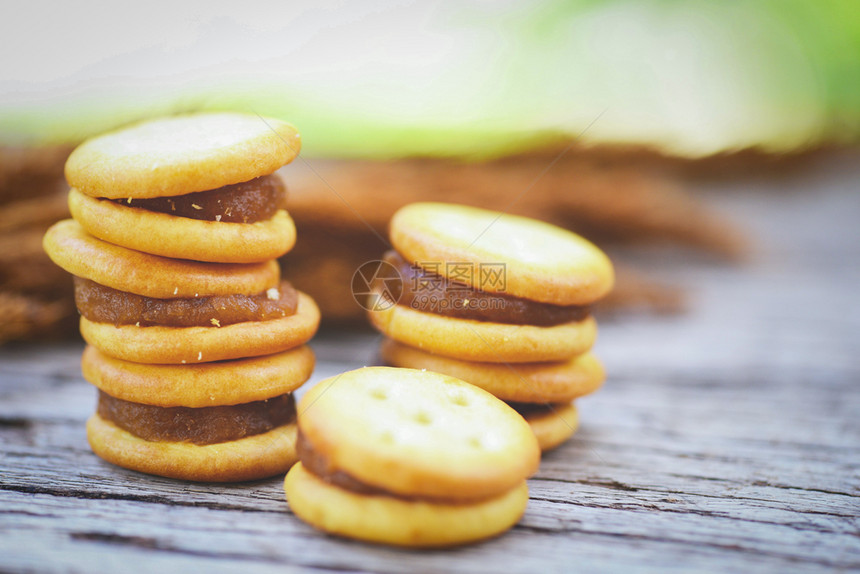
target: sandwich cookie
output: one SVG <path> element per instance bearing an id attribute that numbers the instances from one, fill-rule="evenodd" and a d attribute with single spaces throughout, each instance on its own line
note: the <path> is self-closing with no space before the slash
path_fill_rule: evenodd
<path id="1" fill-rule="evenodd" d="M 543 450 L 555 447 L 575 432 L 579 420 L 571 401 L 596 390 L 604 381 L 603 365 L 589 352 L 598 333 L 590 307 L 610 290 L 614 280 L 613 265 L 601 250 L 575 233 L 536 220 L 459 205 L 420 202 L 400 209 L 391 220 L 390 237 L 394 250 L 383 256 L 388 272 L 378 276 L 372 286 L 378 304 L 368 314 L 371 323 L 388 338 L 381 346 L 381 357 L 391 366 L 431 370 L 464 379 L 517 406 L 536 433 Z"/>
<path id="2" fill-rule="evenodd" d="M 291 510 L 313 526 L 332 534 L 387 544 L 417 547 L 452 546 L 495 536 L 511 527 L 524 512 L 528 497 L 525 479 L 537 469 L 540 451 L 530 426 L 514 410 L 485 391 L 453 377 L 427 371 L 370 366 L 325 380 L 310 389 L 298 404 L 298 453 L 300 460 L 287 474 L 284 491 Z"/>
<path id="3" fill-rule="evenodd" d="M 286 188 L 275 171 L 295 158 L 301 147 L 301 138 L 293 125 L 274 119 L 236 113 L 201 113 L 148 121 L 88 140 L 73 151 L 66 164 L 65 175 L 70 186 L 69 205 L 72 215 L 90 234 L 114 244 L 165 257 L 227 263 L 248 263 L 277 258 L 290 250 L 296 241 L 295 227 L 285 208 Z"/>
<path id="4" fill-rule="evenodd" d="M 532 301 L 560 306 L 587 305 L 606 295 L 612 287 L 614 277 L 612 265 L 604 253 L 587 240 L 571 232 L 550 224 L 533 219 L 461 205 L 438 203 L 413 203 L 402 208 L 393 216 L 390 226 L 390 238 L 395 249 L 408 261 L 428 264 L 437 262 L 458 264 L 434 266 L 433 271 L 451 281 L 460 282 L 487 292 L 502 293 Z M 504 282 L 461 272 L 464 262 L 474 268 L 501 263 L 505 270 Z"/>
<path id="5" fill-rule="evenodd" d="M 390 224 L 390 238 L 395 251 L 385 255 L 390 269 L 396 269 L 400 281 L 382 285 L 377 281 L 376 290 L 392 285 L 395 291 L 387 293 L 393 304 L 379 306 L 368 314 L 372 323 L 387 336 L 411 346 L 463 360 L 487 362 L 534 362 L 563 360 L 589 350 L 596 337 L 596 326 L 589 307 L 611 289 L 614 277 L 611 262 L 597 247 L 575 234 L 549 224 L 526 218 L 459 205 L 417 202 L 397 211 Z"/>
<path id="6" fill-rule="evenodd" d="M 56 263 L 74 275 L 76 303 L 81 314 L 81 331 L 86 341 L 114 357 L 141 363 L 187 363 L 222 360 L 276 353 L 304 344 L 315 334 L 319 321 L 319 313 L 314 301 L 281 279 L 277 261 L 246 265 L 206 263 L 171 259 L 135 251 L 102 241 L 88 234 L 72 219 L 54 225 L 46 234 L 43 243 L 45 250 Z"/>
<path id="7" fill-rule="evenodd" d="M 305 346 L 271 356 L 186 366 L 146 365 L 126 362 L 104 354 L 89 345 L 83 353 L 82 366 L 84 377 L 100 390 L 97 410 L 87 423 L 88 440 L 94 452 L 109 462 L 133 470 L 178 479 L 221 482 L 253 480 L 285 472 L 296 462 L 295 441 L 296 437 L 295 406 L 292 393 L 310 377 L 314 364 L 313 352 Z"/>

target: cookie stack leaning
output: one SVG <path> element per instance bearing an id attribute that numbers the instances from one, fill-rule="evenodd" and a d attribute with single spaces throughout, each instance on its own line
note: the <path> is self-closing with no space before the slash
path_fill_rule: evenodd
<path id="1" fill-rule="evenodd" d="M 329 533 L 374 542 L 413 547 L 435 547 L 462 544 L 498 535 L 516 523 L 524 512 L 528 499 L 526 480 L 537 468 L 541 452 L 529 427 L 515 411 L 490 394 L 470 384 L 439 373 L 383 367 L 367 367 L 327 379 L 310 389 L 299 402 L 299 461 L 287 474 L 284 485 L 287 500 L 292 511 L 306 522 Z"/>
<path id="2" fill-rule="evenodd" d="M 306 343 L 315 333 L 321 317 L 313 300 L 282 280 L 277 258 L 293 248 L 296 230 L 285 208 L 286 188 L 275 171 L 295 158 L 301 145 L 296 128 L 282 121 L 235 113 L 199 113 L 148 121 L 86 141 L 71 154 L 65 168 L 72 219 L 59 222 L 47 231 L 42 244 L 53 261 L 75 276 L 75 297 L 86 347 L 82 359 L 83 376 L 98 389 L 98 409 L 86 424 L 89 443 L 97 455 L 122 467 L 168 477 L 201 481 L 244 481 L 284 473 L 297 460 L 294 391 L 310 377 L 315 359 Z"/>
<path id="3" fill-rule="evenodd" d="M 590 350 L 596 339 L 596 324 L 590 306 L 608 293 L 614 281 L 613 267 L 605 254 L 590 242 L 571 232 L 537 220 L 460 205 L 437 203 L 414 203 L 401 208 L 390 220 L 390 238 L 394 250 L 385 255 L 382 270 L 375 279 L 368 313 L 371 323 L 386 336 L 379 351 L 384 362 L 392 366 L 431 370 L 457 377 L 487 390 L 519 411 L 531 426 L 543 451 L 554 448 L 569 438 L 578 427 L 578 414 L 573 400 L 598 389 L 604 380 L 604 368 Z"/>

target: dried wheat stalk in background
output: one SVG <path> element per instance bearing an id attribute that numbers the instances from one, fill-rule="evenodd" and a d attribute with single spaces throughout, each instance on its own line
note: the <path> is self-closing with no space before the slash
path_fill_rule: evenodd
<path id="1" fill-rule="evenodd" d="M 579 232 L 602 245 L 665 242 L 690 246 L 733 260 L 742 257 L 747 247 L 742 234 L 734 226 L 703 207 L 666 168 L 667 162 L 654 155 L 571 149 L 562 154 L 551 150 L 478 163 L 431 159 L 411 159 L 388 162 L 299 160 L 281 171 L 290 189 L 289 209 L 299 229 L 299 244 L 282 261 L 285 276 L 318 299 L 327 325 L 363 324 L 363 314 L 350 293 L 351 276 L 360 263 L 378 258 L 386 249 L 387 222 L 397 208 L 414 201 L 449 201 L 502 210 L 545 220 Z M 0 344 L 6 341 L 76 336 L 76 318 L 70 277 L 50 261 L 41 249 L 41 236 L 52 223 L 68 216 L 62 166 L 71 148 L 54 146 L 38 148 L 0 148 L 0 314 Z M 662 284 L 629 267 L 620 266 L 615 291 L 601 306 L 612 309 L 643 308 L 658 312 L 676 312 L 683 307 L 683 293 L 673 286 Z"/>
<path id="2" fill-rule="evenodd" d="M 68 190 L 63 178 L 63 165 L 71 148 L 64 146 L 21 148 L 0 147 L 0 269 L 0 342 L 19 340 L 68 337 L 74 335 L 77 316 L 72 297 L 72 284 L 69 275 L 50 261 L 41 246 L 42 235 L 52 223 L 69 215 L 65 197 Z"/>
<path id="3" fill-rule="evenodd" d="M 362 321 L 361 310 L 353 300 L 350 290 L 351 275 L 361 263 L 378 258 L 385 252 L 388 220 L 399 207 L 415 201 L 438 201 L 462 203 L 539 218 L 580 233 L 602 245 L 664 242 L 691 246 L 734 262 L 744 256 L 748 247 L 745 237 L 736 226 L 708 210 L 672 176 L 662 169 L 607 161 L 603 155 L 584 152 L 573 154 L 535 153 L 486 162 L 473 163 L 431 159 L 413 159 L 383 162 L 349 161 L 299 161 L 281 170 L 290 190 L 289 209 L 296 222 L 301 240 L 293 251 L 283 258 L 284 273 L 301 289 L 314 294 L 328 322 Z M 621 266 L 616 287 L 601 307 L 617 309 L 635 307 L 660 312 L 675 312 L 683 308 L 683 293 L 678 289 L 649 278 L 632 268 Z"/>

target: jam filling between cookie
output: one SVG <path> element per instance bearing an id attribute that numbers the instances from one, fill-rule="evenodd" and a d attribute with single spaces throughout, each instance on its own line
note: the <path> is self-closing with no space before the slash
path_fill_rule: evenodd
<path id="1" fill-rule="evenodd" d="M 289 393 L 265 400 L 236 405 L 193 408 L 185 407 L 162 407 L 121 400 L 99 390 L 97 412 L 100 417 L 111 422 L 122 429 L 144 440 L 156 442 L 188 442 L 199 446 L 227 442 L 265 433 L 275 428 L 294 422 L 296 414 L 294 396 Z"/>
<path id="2" fill-rule="evenodd" d="M 586 319 L 592 310 L 588 305 L 562 306 L 529 300 L 502 293 L 483 291 L 463 283 L 450 280 L 436 273 L 409 262 L 396 251 L 388 251 L 383 258 L 391 267 L 382 266 L 383 273 L 376 277 L 372 286 L 375 290 L 382 291 L 386 289 L 396 303 L 418 311 L 448 317 L 498 323 L 522 325 L 551 326 Z M 492 271 L 475 269 L 469 264 L 462 264 L 465 268 L 464 272 L 472 274 Z M 497 273 L 504 273 L 504 269 L 495 269 Z"/>
<path id="3" fill-rule="evenodd" d="M 278 287 L 253 295 L 234 294 L 191 298 L 161 299 L 147 297 L 117 290 L 80 277 L 75 277 L 75 299 L 79 312 L 90 321 L 120 325 L 183 327 L 203 326 L 208 327 L 219 327 L 247 321 L 265 321 L 290 316 L 296 313 L 298 302 L 298 293 L 288 281 L 281 281 Z"/>
<path id="4" fill-rule="evenodd" d="M 469 504 L 478 502 L 486 499 L 480 498 L 467 500 L 452 498 L 417 496 L 411 496 L 392 492 L 363 482 L 344 471 L 333 467 L 329 458 L 315 449 L 299 429 L 297 439 L 297 454 L 305 469 L 328 484 L 358 494 L 368 496 L 383 496 L 408 501 L 422 501 L 443 504 Z"/>
<path id="5" fill-rule="evenodd" d="M 266 175 L 241 183 L 226 186 L 212 190 L 197 192 L 179 196 L 148 198 L 124 198 L 110 200 L 122 205 L 198 220 L 238 223 L 252 223 L 270 219 L 278 210 L 286 207 L 286 189 L 280 177 L 273 175 Z"/>
<path id="6" fill-rule="evenodd" d="M 545 403 L 532 403 L 508 402 L 506 403 L 519 413 L 524 419 L 532 421 L 554 415 L 555 409 L 567 405 L 556 405 Z"/>

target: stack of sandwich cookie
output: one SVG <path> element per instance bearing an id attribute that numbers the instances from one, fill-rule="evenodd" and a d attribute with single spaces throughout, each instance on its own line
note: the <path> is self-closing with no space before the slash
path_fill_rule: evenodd
<path id="1" fill-rule="evenodd" d="M 295 228 L 284 207 L 287 190 L 274 171 L 294 158 L 301 144 L 295 129 L 284 122 L 239 114 L 197 114 L 147 122 L 84 142 L 69 158 L 66 169 L 73 219 L 60 222 L 47 231 L 43 243 L 51 259 L 75 276 L 75 298 L 81 317 L 81 332 L 88 344 L 82 359 L 83 376 L 100 390 L 97 411 L 86 424 L 90 443 L 97 455 L 126 468 L 181 479 L 213 481 L 251 480 L 285 472 L 296 460 L 295 404 L 291 393 L 310 377 L 315 359 L 305 343 L 316 333 L 320 314 L 313 300 L 281 279 L 277 259 L 295 243 Z"/>
<path id="2" fill-rule="evenodd" d="M 574 433 L 579 422 L 573 400 L 597 389 L 605 379 L 601 363 L 589 352 L 596 339 L 596 326 L 590 307 L 611 289 L 614 277 L 611 262 L 597 247 L 574 233 L 536 220 L 458 205 L 418 202 L 400 209 L 391 220 L 390 237 L 394 251 L 385 254 L 388 272 L 377 277 L 369 319 L 388 339 L 381 344 L 381 357 L 391 366 L 433 370 L 454 376 L 481 387 L 513 405 L 531 425 L 544 451 L 559 445 Z"/>
<path id="3" fill-rule="evenodd" d="M 485 391 L 452 377 L 427 371 L 370 366 L 325 380 L 310 389 L 298 404 L 299 460 L 285 478 L 285 495 L 292 511 L 310 524 L 328 533 L 375 542 L 414 547 L 433 547 L 463 544 L 500 534 L 517 522 L 526 508 L 528 493 L 525 479 L 537 469 L 540 451 L 530 427 L 515 411 Z"/>

